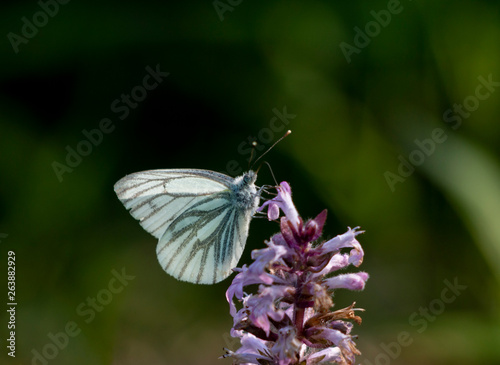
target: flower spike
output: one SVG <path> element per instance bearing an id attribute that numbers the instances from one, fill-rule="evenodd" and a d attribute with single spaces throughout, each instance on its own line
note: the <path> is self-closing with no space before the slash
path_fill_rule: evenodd
<path id="1" fill-rule="evenodd" d="M 354 323 L 361 324 L 361 318 L 354 313 L 364 309 L 354 308 L 355 303 L 348 307 L 332 311 L 334 304 L 332 294 L 336 289 L 363 290 L 369 277 L 365 272 L 334 274 L 350 265 L 357 267 L 363 262 L 364 251 L 355 237 L 363 231 L 349 228 L 347 232 L 332 239 L 318 244 L 314 242 L 320 238 L 326 219 L 326 210 L 304 223 L 293 203 L 290 185 L 283 181 L 277 188 L 277 196 L 261 205 L 258 212 L 267 207 L 268 220 L 276 221 L 283 212 L 280 222 L 280 232 L 266 242 L 267 247 L 252 252 L 252 264 L 239 268 L 226 294 L 234 324 L 231 335 L 240 339 L 242 346 L 236 351 L 226 350 L 227 354 L 223 356 L 232 358 L 234 364 L 271 364 L 282 365 L 305 364 L 354 364 L 356 355 L 360 354 L 354 342 L 356 336 L 350 335 Z M 259 286 L 254 294 L 245 294 L 244 288 L 255 284 Z M 242 303 L 238 311 L 234 299 Z"/>

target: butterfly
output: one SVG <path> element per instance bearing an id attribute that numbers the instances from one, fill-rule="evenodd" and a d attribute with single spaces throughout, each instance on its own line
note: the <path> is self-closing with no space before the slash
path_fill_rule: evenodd
<path id="1" fill-rule="evenodd" d="M 255 185 L 257 174 L 251 170 L 235 178 L 213 171 L 197 169 L 163 169 L 133 173 L 122 178 L 113 187 L 119 199 L 146 231 L 159 239 L 156 250 L 159 263 L 166 272 L 179 280 L 200 284 L 213 284 L 219 282 L 229 276 L 241 257 L 247 239 L 250 222 L 260 202 L 260 193 Z"/>

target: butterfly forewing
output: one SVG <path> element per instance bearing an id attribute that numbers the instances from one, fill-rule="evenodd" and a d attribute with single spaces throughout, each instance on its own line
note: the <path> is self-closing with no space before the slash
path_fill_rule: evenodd
<path id="1" fill-rule="evenodd" d="M 178 279 L 195 283 L 211 284 L 222 280 L 228 276 L 236 265 L 242 253 L 247 237 L 250 220 L 258 204 L 259 199 L 254 183 L 256 175 L 251 171 L 235 179 L 222 174 L 205 170 L 180 169 L 176 170 L 152 170 L 128 175 L 115 184 L 115 191 L 125 206 L 148 232 L 160 239 L 157 246 L 158 259 L 165 271 Z"/>
<path id="2" fill-rule="evenodd" d="M 118 181 L 115 185 L 115 191 L 126 208 L 130 210 L 131 215 L 138 220 L 143 228 L 157 238 L 160 238 L 170 223 L 201 196 L 210 194 L 228 189 L 232 179 L 224 175 L 209 171 L 201 170 L 154 170 L 130 174 Z"/>

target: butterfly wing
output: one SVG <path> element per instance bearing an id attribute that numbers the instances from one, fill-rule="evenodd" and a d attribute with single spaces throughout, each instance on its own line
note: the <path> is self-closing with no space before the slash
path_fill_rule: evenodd
<path id="1" fill-rule="evenodd" d="M 247 238 L 249 225 L 252 214 L 249 210 L 241 210 L 232 203 L 231 191 L 224 191 L 202 199 L 185 211 L 170 225 L 161 238 L 157 246 L 157 254 L 161 265 L 166 272 L 180 280 L 197 283 L 212 284 L 221 281 L 231 274 L 231 269 L 235 267 L 242 253 Z"/>
<path id="2" fill-rule="evenodd" d="M 160 239 L 157 248 L 158 260 L 166 272 L 180 280 L 196 283 L 211 284 L 218 282 L 230 275 L 232 268 L 236 266 L 245 245 L 250 221 L 258 202 L 254 181 L 256 176 L 252 171 L 245 183 L 241 183 L 242 177 L 235 179 L 212 171 L 181 169 L 179 170 L 154 170 L 128 175 L 115 184 L 115 191 L 122 202 L 135 218 L 139 220 L 144 229 Z"/>
<path id="3" fill-rule="evenodd" d="M 190 169 L 169 169 L 165 170 L 152 170 L 130 174 L 121 179 L 115 184 L 114 189 L 119 199 L 130 212 L 132 216 L 138 220 L 143 228 L 157 238 L 161 237 L 170 223 L 199 199 L 228 189 L 232 181 L 231 177 L 211 171 Z"/>

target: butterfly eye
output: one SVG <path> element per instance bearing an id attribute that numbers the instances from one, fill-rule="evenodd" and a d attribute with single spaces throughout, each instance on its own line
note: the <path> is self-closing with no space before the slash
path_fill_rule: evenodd
<path id="1" fill-rule="evenodd" d="M 255 172 L 251 171 L 250 171 L 243 175 L 241 182 L 243 186 L 249 185 L 255 181 Z"/>

